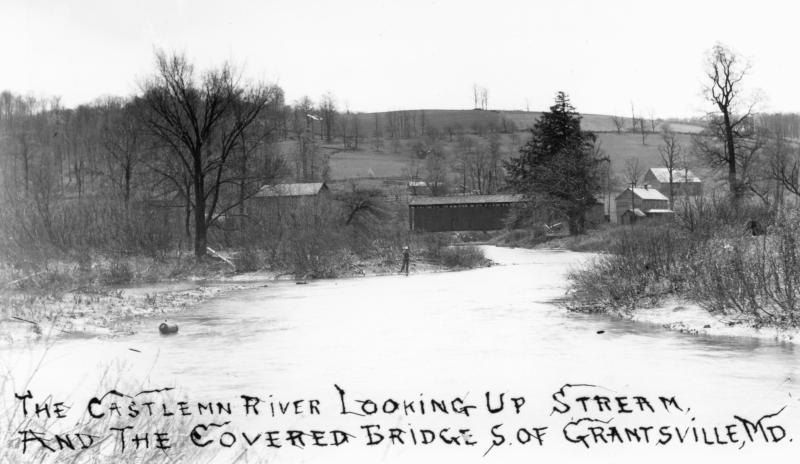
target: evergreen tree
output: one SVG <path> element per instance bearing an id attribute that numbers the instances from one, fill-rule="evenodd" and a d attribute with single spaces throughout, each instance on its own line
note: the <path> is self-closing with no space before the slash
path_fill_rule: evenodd
<path id="1" fill-rule="evenodd" d="M 529 196 L 535 212 L 567 218 L 570 234 L 584 233 L 586 212 L 598 202 L 594 196 L 602 190 L 601 166 L 606 160 L 601 157 L 595 134 L 588 131 L 582 131 L 580 126 L 581 116 L 570 103 L 567 94 L 559 92 L 549 112 L 544 113 L 531 130 L 532 137 L 520 150 L 520 156 L 506 162 L 509 184 L 519 192 Z"/>

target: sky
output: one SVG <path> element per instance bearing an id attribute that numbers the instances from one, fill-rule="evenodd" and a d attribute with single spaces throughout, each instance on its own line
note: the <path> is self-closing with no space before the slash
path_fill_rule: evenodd
<path id="1" fill-rule="evenodd" d="M 154 71 L 154 49 L 183 52 L 202 70 L 232 61 L 247 79 L 281 85 L 289 103 L 305 95 L 316 101 L 325 93 L 333 94 L 339 108 L 365 112 L 404 109 L 457 109 L 473 107 L 472 90 L 475 84 L 487 88 L 489 109 L 548 109 L 557 90 L 565 90 L 580 113 L 629 115 L 632 103 L 638 115 L 666 117 L 700 116 L 712 109 L 702 96 L 704 56 L 719 41 L 749 60 L 751 67 L 744 84 L 747 91 L 761 95 L 761 111 L 800 112 L 800 96 L 795 83 L 800 72 L 800 61 L 793 57 L 799 8 L 788 1 L 727 1 L 525 0 L 460 1 L 406 0 L 260 0 L 138 0 L 129 2 L 104 0 L 0 0 L 0 89 L 39 96 L 60 96 L 64 106 L 75 106 L 107 95 L 128 96 L 139 92 L 139 83 Z"/>

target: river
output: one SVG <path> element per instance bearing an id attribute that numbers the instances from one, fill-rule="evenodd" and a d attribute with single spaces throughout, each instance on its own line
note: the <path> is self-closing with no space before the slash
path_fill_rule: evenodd
<path id="1" fill-rule="evenodd" d="M 461 397 L 481 405 L 486 391 L 527 398 L 522 414 L 477 412 L 470 418 L 431 415 L 423 417 L 376 416 L 373 422 L 394 425 L 441 425 L 452 421 L 468 424 L 480 438 L 473 448 L 388 446 L 283 450 L 268 454 L 278 462 L 434 462 L 641 462 L 698 461 L 702 459 L 735 462 L 796 455 L 797 406 L 798 356 L 794 346 L 753 339 L 693 336 L 604 316 L 569 313 L 553 302 L 565 293 L 567 272 L 592 256 L 578 253 L 485 247 L 488 257 L 504 265 L 459 272 L 314 281 L 302 286 L 291 282 L 269 282 L 266 287 L 229 293 L 169 319 L 180 325 L 178 336 L 158 336 L 157 320 L 147 321 L 145 330 L 133 336 L 110 340 L 62 340 L 46 349 L 4 349 L 0 354 L 3 365 L 18 382 L 36 370 L 28 388 L 64 397 L 83 398 L 100 388 L 102 375 L 152 388 L 172 385 L 188 398 L 219 400 L 245 394 L 288 399 L 320 398 L 323 418 L 285 417 L 271 423 L 283 425 L 358 426 L 362 418 L 337 416 L 340 406 L 335 383 L 353 398 L 394 398 Z M 566 383 L 596 385 L 610 396 L 631 395 L 676 397 L 683 406 L 681 420 L 728 425 L 734 415 L 756 418 L 788 406 L 780 417 L 790 437 L 778 444 L 748 444 L 741 450 L 733 446 L 688 445 L 646 446 L 612 444 L 590 448 L 563 440 L 561 430 L 567 420 L 581 414 L 552 415 L 554 393 Z M 487 432 L 499 422 L 508 430 L 539 424 L 548 426 L 545 447 L 519 444 L 490 447 L 493 437 Z"/>

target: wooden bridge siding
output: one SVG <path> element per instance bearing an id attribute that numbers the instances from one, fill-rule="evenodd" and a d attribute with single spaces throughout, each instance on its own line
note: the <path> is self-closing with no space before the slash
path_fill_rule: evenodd
<path id="1" fill-rule="evenodd" d="M 496 230 L 504 228 L 504 221 L 510 210 L 510 203 L 494 203 L 490 204 L 465 204 L 443 205 L 409 205 L 410 230 L 434 232 L 445 231 L 480 230 Z"/>

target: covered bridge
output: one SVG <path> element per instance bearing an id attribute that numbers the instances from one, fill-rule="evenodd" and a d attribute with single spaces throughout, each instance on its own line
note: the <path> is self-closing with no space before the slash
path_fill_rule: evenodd
<path id="1" fill-rule="evenodd" d="M 523 195 L 511 194 L 497 194 L 495 195 L 474 195 L 430 197 L 412 197 L 409 201 L 409 224 L 411 230 L 435 232 L 440 231 L 484 230 L 495 230 L 504 228 L 504 222 L 513 204 L 525 201 Z"/>

